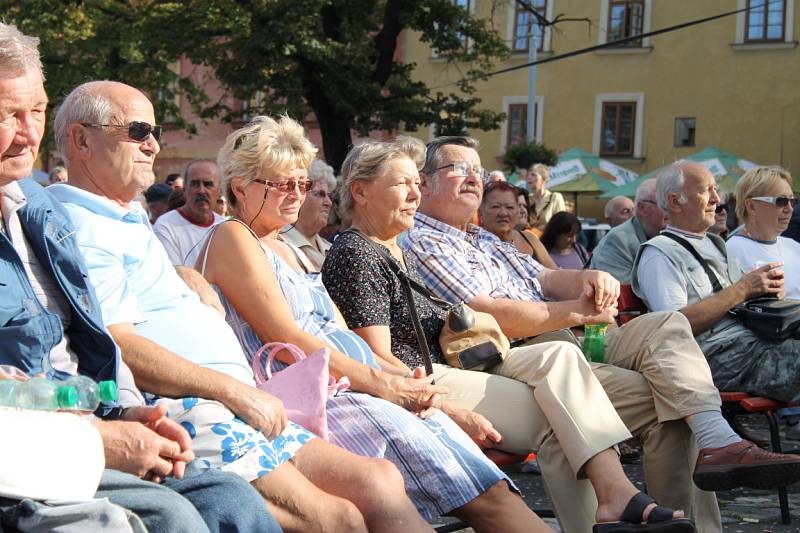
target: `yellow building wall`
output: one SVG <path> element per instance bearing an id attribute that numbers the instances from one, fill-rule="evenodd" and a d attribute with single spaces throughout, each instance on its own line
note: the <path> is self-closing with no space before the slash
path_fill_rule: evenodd
<path id="1" fill-rule="evenodd" d="M 650 38 L 651 49 L 644 53 L 590 53 L 537 66 L 537 95 L 544 96 L 542 139 L 547 146 L 561 151 L 576 146 L 592 153 L 597 93 L 644 93 L 644 115 L 641 159 L 624 158 L 608 159 L 641 174 L 712 145 L 757 163 L 785 165 L 794 175 L 800 175 L 800 52 L 795 43 L 780 49 L 738 49 L 736 42 L 736 15 Z M 551 42 L 552 54 L 540 53 L 540 58 L 597 45 L 599 28 L 606 26 L 605 16 L 601 16 L 601 0 L 553 0 L 552 12 L 571 18 L 590 18 L 591 26 L 584 22 L 566 22 L 558 25 Z M 737 9 L 737 2 L 730 0 L 651 0 L 650 26 L 653 30 Z M 430 48 L 419 40 L 417 34 L 405 33 L 404 61 L 417 63 L 416 77 L 435 86 L 458 80 L 464 69 L 431 57 Z M 484 106 L 502 112 L 504 96 L 527 96 L 527 69 L 493 77 L 476 85 Z M 488 168 L 500 168 L 501 130 L 469 132 L 480 140 L 483 165 Z M 494 0 L 477 0 L 476 15 L 489 18 L 495 5 L 494 26 L 509 40 L 507 16 L 513 3 Z M 696 140 L 694 148 L 674 148 L 674 122 L 676 117 L 696 117 Z M 521 53 L 495 65 L 499 69 L 527 63 L 527 53 Z M 795 40 L 800 32 L 797 12 L 789 23 L 793 25 Z M 431 132 L 422 130 L 411 134 L 427 140 Z"/>

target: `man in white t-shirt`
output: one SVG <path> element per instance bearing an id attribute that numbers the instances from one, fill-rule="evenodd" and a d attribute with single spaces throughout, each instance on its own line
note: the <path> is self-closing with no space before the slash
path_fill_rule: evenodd
<path id="1" fill-rule="evenodd" d="M 213 160 L 199 159 L 188 163 L 185 172 L 185 185 L 186 205 L 160 216 L 154 226 L 154 231 L 166 250 L 172 264 L 193 267 L 208 233 L 212 227 L 224 218 L 213 211 L 219 194 L 219 174 L 217 164 Z"/>

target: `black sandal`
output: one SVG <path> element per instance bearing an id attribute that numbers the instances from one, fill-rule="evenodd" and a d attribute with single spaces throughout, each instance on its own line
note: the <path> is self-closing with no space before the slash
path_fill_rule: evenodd
<path id="1" fill-rule="evenodd" d="M 696 531 L 693 522 L 687 518 L 673 519 L 673 510 L 662 506 L 657 506 L 649 513 L 647 523 L 642 523 L 642 516 L 647 506 L 655 501 L 645 493 L 639 492 L 629 501 L 619 522 L 600 523 L 593 526 L 593 533 L 636 533 L 640 532 L 661 533 L 692 533 Z"/>

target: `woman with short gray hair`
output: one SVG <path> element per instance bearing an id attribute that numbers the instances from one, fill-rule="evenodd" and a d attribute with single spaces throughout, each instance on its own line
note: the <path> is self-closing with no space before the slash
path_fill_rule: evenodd
<path id="1" fill-rule="evenodd" d="M 310 264 L 310 271 L 318 272 L 322 267 L 326 255 L 331 246 L 330 242 L 320 236 L 319 232 L 327 225 L 332 205 L 332 195 L 337 183 L 334 174 L 333 168 L 320 159 L 315 159 L 308 168 L 308 178 L 312 183 L 312 188 L 307 193 L 295 223 L 287 228 L 281 235 L 284 240 L 294 245 L 304 253 Z"/>

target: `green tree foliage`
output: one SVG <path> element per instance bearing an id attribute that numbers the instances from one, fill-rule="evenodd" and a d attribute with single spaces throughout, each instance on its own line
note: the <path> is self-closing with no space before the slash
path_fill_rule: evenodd
<path id="1" fill-rule="evenodd" d="M 443 57 L 465 69 L 465 79 L 486 74 L 494 60 L 507 54 L 507 47 L 488 20 L 472 17 L 450 0 L 269 0 L 255 1 L 197 0 L 190 2 L 154 2 L 164 27 L 182 27 L 188 30 L 171 34 L 168 49 L 214 68 L 220 81 L 238 98 L 247 99 L 260 90 L 267 95 L 252 112 L 267 113 L 285 112 L 301 118 L 313 111 L 320 126 L 326 158 L 337 170 L 352 142 L 351 129 L 365 136 L 370 130 L 413 129 L 433 123 L 442 131 L 496 128 L 503 115 L 478 109 L 480 101 L 471 82 L 463 81 L 450 92 L 433 91 L 425 83 L 412 79 L 415 65 L 398 62 L 398 37 L 403 30 L 413 31 Z M 236 117 L 236 112 L 219 104 L 212 112 L 229 119 Z M 465 35 L 471 46 L 464 48 Z"/>
<path id="2" fill-rule="evenodd" d="M 0 0 L 0 11 L 4 22 L 16 24 L 25 34 L 39 36 L 46 79 L 45 84 L 50 100 L 48 116 L 52 125 L 53 111 L 71 89 L 83 82 L 100 79 L 118 80 L 133 85 L 154 96 L 159 118 L 174 117 L 173 121 L 177 127 L 184 127 L 191 133 L 195 128 L 179 116 L 174 97 L 177 91 L 181 92 L 198 111 L 204 109 L 207 99 L 203 91 L 188 80 L 180 78 L 168 67 L 176 58 L 158 44 L 158 34 L 150 34 L 154 15 L 132 3 L 111 0 L 74 1 L 35 0 Z M 43 142 L 45 151 L 53 146 L 52 134 L 47 134 Z"/>
<path id="3" fill-rule="evenodd" d="M 471 16 L 451 0 L 208 0 L 178 1 L 154 0 L 92 0 L 59 2 L 51 0 L 0 0 L 0 9 L 6 20 L 16 22 L 24 31 L 41 37 L 47 72 L 47 90 L 56 103 L 70 88 L 87 79 L 113 79 L 127 82 L 159 97 L 158 118 L 178 116 L 172 99 L 176 91 L 188 97 L 201 118 L 240 119 L 243 111 L 226 106 L 225 100 L 211 102 L 190 79 L 178 77 L 167 67 L 179 57 L 187 57 L 195 64 L 209 65 L 232 97 L 258 103 L 247 110 L 248 114 L 285 112 L 301 120 L 313 111 L 321 129 L 326 159 L 338 169 L 352 141 L 351 129 L 363 135 L 372 130 L 404 128 L 410 130 L 433 123 L 441 133 L 496 128 L 504 115 L 479 108 L 480 102 L 471 79 L 483 78 L 496 60 L 507 56 L 509 50 L 490 20 Z M 446 61 L 462 72 L 461 82 L 448 89 L 434 89 L 412 77 L 416 64 L 399 63 L 398 38 L 404 29 L 432 47 Z M 267 97 L 253 100 L 257 92 Z"/>
<path id="4" fill-rule="evenodd" d="M 554 166 L 557 161 L 558 155 L 556 151 L 535 141 L 521 141 L 509 146 L 503 156 L 503 163 L 506 169 L 512 172 L 519 168 L 528 169 L 532 164 L 541 163 L 550 166 Z"/>

